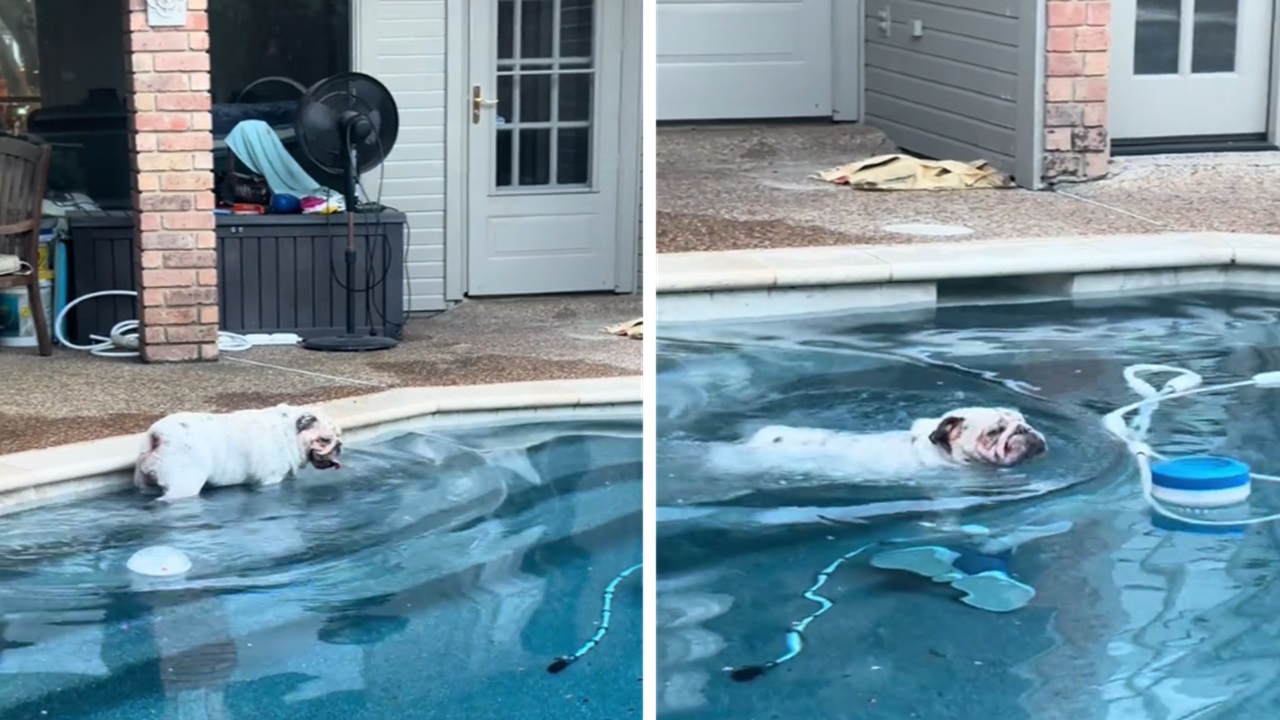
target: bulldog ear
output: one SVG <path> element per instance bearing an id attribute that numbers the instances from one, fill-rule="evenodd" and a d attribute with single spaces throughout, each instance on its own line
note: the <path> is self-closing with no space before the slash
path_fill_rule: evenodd
<path id="1" fill-rule="evenodd" d="M 315 425 L 318 421 L 314 414 L 306 413 L 300 416 L 299 416 L 296 422 L 296 429 L 299 434 L 306 431 Z"/>
<path id="2" fill-rule="evenodd" d="M 956 416 L 949 416 L 942 419 L 938 426 L 931 432 L 928 438 L 931 443 L 940 447 L 949 452 L 951 449 L 951 441 L 952 435 L 957 426 L 963 423 L 963 418 Z"/>

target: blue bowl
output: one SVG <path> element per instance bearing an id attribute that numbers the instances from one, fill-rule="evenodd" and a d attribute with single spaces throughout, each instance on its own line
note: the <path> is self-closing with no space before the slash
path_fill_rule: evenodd
<path id="1" fill-rule="evenodd" d="M 277 214 L 296 214 L 301 212 L 301 206 L 300 199 L 295 196 L 288 194 L 274 194 L 271 200 L 270 207 L 270 212 Z"/>

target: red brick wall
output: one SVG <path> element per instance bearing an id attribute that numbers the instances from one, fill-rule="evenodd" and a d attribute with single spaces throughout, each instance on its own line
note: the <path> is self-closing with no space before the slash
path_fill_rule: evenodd
<path id="1" fill-rule="evenodd" d="M 1045 142 L 1044 179 L 1050 182 L 1091 180 L 1106 176 L 1110 157 L 1109 138 L 1107 132 L 1107 110 L 1111 0 L 1050 0 L 1047 4 Z"/>
<path id="2" fill-rule="evenodd" d="M 148 27 L 144 0 L 124 0 L 128 9 L 126 33 L 131 72 L 132 146 L 135 160 L 134 199 L 139 218 L 135 249 L 140 271 L 138 314 L 142 324 L 142 358 L 147 361 L 216 360 L 218 323 L 216 254 L 209 77 L 207 0 L 189 0 L 186 27 Z"/>

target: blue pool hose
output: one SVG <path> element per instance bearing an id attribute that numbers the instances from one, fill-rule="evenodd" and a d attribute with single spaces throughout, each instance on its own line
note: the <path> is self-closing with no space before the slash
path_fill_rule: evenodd
<path id="1" fill-rule="evenodd" d="M 556 658 L 547 668 L 548 673 L 556 674 L 560 672 L 595 648 L 608 632 L 611 620 L 613 595 L 618 585 L 635 571 L 641 568 L 643 564 L 639 563 L 626 569 L 614 577 L 604 590 L 601 617 L 598 629 L 589 640 L 571 655 Z"/>
<path id="2" fill-rule="evenodd" d="M 810 623 L 834 606 L 831 600 L 817 593 L 837 569 L 843 564 L 868 549 L 881 544 L 877 542 L 864 545 L 839 557 L 819 572 L 815 582 L 802 596 L 818 604 L 819 608 L 801 620 L 792 624 L 786 635 L 787 652 L 777 658 L 762 664 L 723 668 L 735 682 L 746 682 L 759 677 L 774 668 L 795 658 L 803 650 L 804 640 L 804 633 Z"/>

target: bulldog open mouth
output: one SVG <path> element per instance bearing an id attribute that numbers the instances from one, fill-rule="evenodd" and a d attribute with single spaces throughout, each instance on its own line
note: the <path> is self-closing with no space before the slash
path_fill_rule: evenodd
<path id="1" fill-rule="evenodd" d="M 327 451 L 312 449 L 308 452 L 308 459 L 311 465 L 318 469 L 341 469 L 341 463 L 339 459 L 342 447 L 341 441 L 333 444 L 332 448 Z"/>

